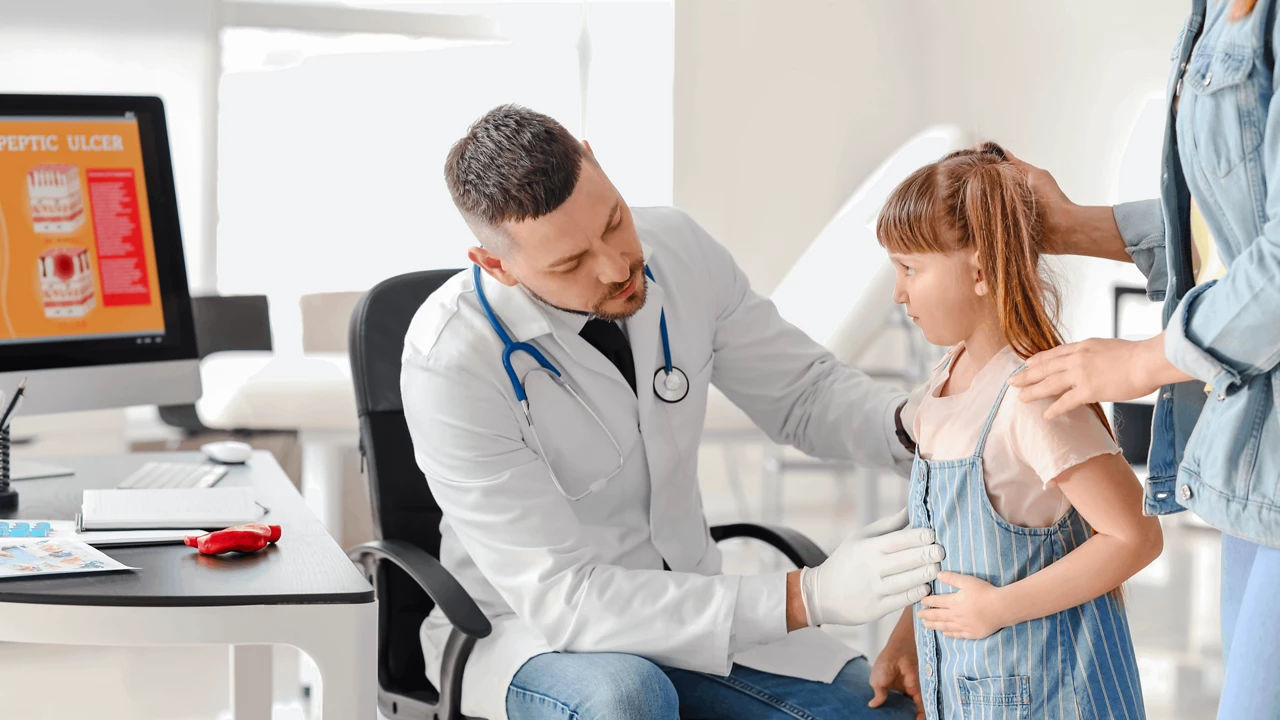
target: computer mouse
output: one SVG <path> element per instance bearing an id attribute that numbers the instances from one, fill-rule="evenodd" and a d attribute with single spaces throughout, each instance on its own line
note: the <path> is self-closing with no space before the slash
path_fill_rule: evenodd
<path id="1" fill-rule="evenodd" d="M 217 441 L 201 445 L 201 450 L 211 461 L 227 464 L 241 464 L 248 460 L 252 452 L 251 446 L 245 443 L 236 441 Z"/>

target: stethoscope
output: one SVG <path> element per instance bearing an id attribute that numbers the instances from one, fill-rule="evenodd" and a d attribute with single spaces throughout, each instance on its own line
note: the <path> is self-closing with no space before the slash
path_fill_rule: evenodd
<path id="1" fill-rule="evenodd" d="M 525 342 L 513 342 L 490 305 L 483 287 L 481 271 L 479 265 L 473 265 L 473 278 L 477 297 L 491 326 L 504 345 L 502 362 L 517 399 L 523 405 L 527 406 L 528 402 L 524 388 L 511 363 L 511 357 L 515 352 L 522 351 L 534 358 L 541 367 L 549 371 L 559 378 L 561 373 L 537 348 Z M 663 366 L 656 370 L 653 379 L 653 389 L 655 396 L 667 403 L 678 403 L 688 395 L 689 387 L 687 375 L 679 368 L 673 365 L 664 308 L 660 312 L 659 327 L 664 361 Z M 657 282 L 647 264 L 644 269 L 647 279 Z"/>
<path id="2" fill-rule="evenodd" d="M 550 471 L 553 481 L 562 494 L 571 500 L 578 500 L 595 490 L 621 471 L 624 459 L 619 444 L 592 408 L 564 379 L 560 371 L 543 354 L 538 348 L 527 342 L 515 342 L 506 331 L 486 297 L 480 266 L 473 264 L 473 281 L 477 298 L 492 328 L 503 344 L 501 359 L 515 396 L 522 409 L 534 440 Z M 607 436 L 617 453 L 617 464 L 608 475 L 595 481 L 583 492 L 575 494 L 567 491 L 560 481 L 538 439 L 525 385 L 520 379 L 512 364 L 512 356 L 517 352 L 524 352 L 534 359 L 540 367 L 529 372 L 541 372 L 567 393 L 584 409 Z M 653 377 L 653 392 L 658 399 L 668 403 L 680 403 L 689 393 L 689 383 L 687 375 L 673 364 L 664 309 L 660 311 L 659 328 L 663 353 L 663 366 L 656 370 Z M 644 269 L 647 279 L 657 282 L 647 264 Z"/>

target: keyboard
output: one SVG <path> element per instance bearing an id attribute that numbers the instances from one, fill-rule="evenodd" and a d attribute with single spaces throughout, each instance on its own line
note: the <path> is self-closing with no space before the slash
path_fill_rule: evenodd
<path id="1" fill-rule="evenodd" d="M 223 465 L 158 462 L 146 462 L 136 471 L 119 483 L 117 487 L 121 489 L 163 489 L 210 488 L 225 475 L 228 469 Z"/>

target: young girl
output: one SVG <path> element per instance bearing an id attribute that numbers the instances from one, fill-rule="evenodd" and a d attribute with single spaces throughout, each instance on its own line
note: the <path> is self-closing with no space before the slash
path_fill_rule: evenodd
<path id="1" fill-rule="evenodd" d="M 1050 403 L 1020 403 L 1007 382 L 1028 356 L 1063 343 L 1051 319 L 1056 297 L 1039 276 L 1040 237 L 1029 186 L 998 145 L 987 143 L 982 149 L 956 152 L 915 172 L 893 192 L 879 218 L 877 234 L 898 269 L 894 296 L 932 344 L 952 346 L 930 381 L 914 394 L 902 416 L 910 421 L 919 447 L 911 478 L 909 507 L 912 525 L 933 528 L 947 553 L 934 592 L 915 608 L 914 630 L 924 708 L 927 718 L 1143 718 L 1144 709 L 1132 644 L 1119 591 L 1120 584 L 1158 556 L 1163 541 L 1157 519 L 1142 516 L 1141 487 L 1119 452 L 1101 409 L 1096 404 L 1048 421 L 1042 416 Z M 909 608 L 894 635 L 912 631 Z"/>

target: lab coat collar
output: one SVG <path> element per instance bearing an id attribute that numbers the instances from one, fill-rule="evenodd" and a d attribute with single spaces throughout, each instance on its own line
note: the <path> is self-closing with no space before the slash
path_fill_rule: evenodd
<path id="1" fill-rule="evenodd" d="M 481 272 L 481 280 L 486 297 L 498 319 L 515 342 L 526 341 L 553 332 L 548 318 L 541 308 L 539 302 L 535 299 L 520 285 L 508 286 L 491 277 L 488 273 Z"/>
<path id="2" fill-rule="evenodd" d="M 481 280 L 486 296 L 495 313 L 515 342 L 527 341 L 554 332 L 554 326 L 549 315 L 552 311 L 521 285 L 507 286 L 482 271 Z M 655 282 L 649 282 L 650 295 L 637 315 L 643 314 L 656 301 L 652 293 Z M 646 263 L 651 261 L 652 247 L 641 241 L 642 252 Z M 632 326 L 628 320 L 628 331 Z M 660 305 L 660 292 L 657 300 Z"/>

